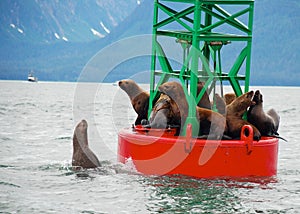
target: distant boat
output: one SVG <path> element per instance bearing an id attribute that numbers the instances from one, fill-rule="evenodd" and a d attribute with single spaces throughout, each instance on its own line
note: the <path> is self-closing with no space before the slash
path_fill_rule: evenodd
<path id="1" fill-rule="evenodd" d="M 31 82 L 37 82 L 38 80 L 38 78 L 34 76 L 33 72 L 31 71 L 28 75 L 28 81 Z"/>

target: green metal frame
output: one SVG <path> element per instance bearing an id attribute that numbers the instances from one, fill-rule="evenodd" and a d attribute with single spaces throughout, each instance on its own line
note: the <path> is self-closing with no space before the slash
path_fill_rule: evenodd
<path id="1" fill-rule="evenodd" d="M 194 137 L 198 134 L 199 125 L 196 116 L 196 106 L 206 89 L 208 92 L 215 91 L 216 82 L 219 81 L 222 87 L 224 81 L 228 80 L 237 96 L 243 93 L 240 82 L 244 81 L 244 93 L 249 90 L 250 65 L 251 59 L 252 31 L 253 20 L 254 0 L 154 0 L 153 32 L 152 45 L 152 55 L 151 68 L 149 116 L 153 106 L 153 102 L 159 94 L 158 87 L 171 78 L 178 78 L 182 85 L 191 87 L 183 87 L 189 106 L 189 113 L 185 125 L 192 124 Z M 160 36 L 172 37 L 182 44 L 184 55 L 181 70 L 176 70 L 173 69 L 166 54 L 158 40 Z M 222 69 L 221 58 L 221 50 L 224 45 L 236 42 L 243 42 L 244 46 L 237 57 L 230 70 L 226 72 Z M 169 2 L 176 3 L 184 3 L 184 9 L 177 11 L 168 6 Z M 224 33 L 217 30 L 224 25 L 229 26 L 239 33 Z M 197 95 L 197 87 L 198 81 L 205 81 L 206 83 L 202 91 Z M 175 30 L 165 30 L 171 23 L 175 23 L 181 29 Z M 231 14 L 224 9 L 229 6 L 236 7 L 234 14 Z M 199 63 L 201 60 L 202 69 L 199 69 Z M 244 71 L 241 68 L 245 62 Z M 213 64 L 213 69 L 210 68 L 210 64 Z M 156 69 L 159 65 L 161 70 Z M 155 81 L 159 76 L 157 84 Z"/>

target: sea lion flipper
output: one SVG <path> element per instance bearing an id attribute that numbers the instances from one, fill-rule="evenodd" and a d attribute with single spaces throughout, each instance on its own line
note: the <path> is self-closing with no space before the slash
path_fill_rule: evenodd
<path id="1" fill-rule="evenodd" d="M 282 140 L 286 142 L 288 142 L 286 139 L 278 135 L 268 135 L 268 137 L 274 137 Z"/>

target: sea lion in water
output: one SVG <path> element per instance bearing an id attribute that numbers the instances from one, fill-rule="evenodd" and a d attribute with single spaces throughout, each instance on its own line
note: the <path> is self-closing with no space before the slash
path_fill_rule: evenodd
<path id="1" fill-rule="evenodd" d="M 118 83 L 120 88 L 126 92 L 130 99 L 132 105 L 135 111 L 138 115 L 138 116 L 135 122 L 135 125 L 139 125 L 143 119 L 147 120 L 148 118 L 149 96 L 150 97 L 149 93 L 144 90 L 140 87 L 138 85 L 135 81 L 128 79 L 126 80 L 122 80 Z"/>
<path id="2" fill-rule="evenodd" d="M 225 117 L 218 113 L 212 111 L 208 109 L 197 106 L 197 118 L 200 122 L 200 129 L 201 135 L 208 135 L 213 136 L 217 139 L 221 139 L 226 128 L 226 122 Z M 176 116 L 181 119 L 181 124 L 184 124 L 186 119 L 188 115 L 188 105 L 182 86 L 177 82 L 167 82 L 159 86 L 159 91 L 169 96 L 173 101 L 171 105 L 172 111 L 176 112 Z"/>
<path id="3" fill-rule="evenodd" d="M 248 121 L 256 127 L 257 127 L 260 132 L 262 136 L 272 136 L 277 137 L 286 141 L 286 140 L 279 136 L 278 132 L 277 132 L 279 127 L 280 117 L 274 109 L 270 109 L 267 113 L 264 112 L 263 107 L 263 95 L 259 92 L 261 91 L 257 90 L 254 95 L 253 100 L 255 103 L 255 105 L 250 106 L 249 110 L 247 114 Z"/>
<path id="4" fill-rule="evenodd" d="M 87 131 L 88 125 L 86 121 L 87 120 L 82 120 L 76 127 L 74 131 L 73 140 L 73 149 L 72 164 L 73 168 L 77 169 L 77 167 L 82 168 L 93 168 L 100 167 L 101 165 L 97 157 L 90 149 L 88 145 L 88 140 Z"/>
<path id="5" fill-rule="evenodd" d="M 233 100 L 230 104 L 226 106 L 226 112 L 227 110 L 226 117 L 228 129 L 228 135 L 233 138 L 240 138 L 241 132 L 242 127 L 245 125 L 251 125 L 253 129 L 254 134 L 254 138 L 255 140 L 259 140 L 261 138 L 261 134 L 258 129 L 247 121 L 242 118 L 248 107 L 255 104 L 255 103 L 252 99 L 254 93 L 255 92 L 252 91 L 245 93 Z"/>

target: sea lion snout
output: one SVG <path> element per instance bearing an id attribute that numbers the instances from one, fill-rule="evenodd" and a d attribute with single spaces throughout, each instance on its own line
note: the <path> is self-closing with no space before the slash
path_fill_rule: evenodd
<path id="1" fill-rule="evenodd" d="M 129 79 L 123 79 L 125 80 L 120 80 L 118 83 L 118 84 L 124 91 L 125 88 L 123 87 L 129 87 L 125 85 L 127 85 L 131 83 L 131 84 L 135 84 L 135 82 Z"/>
<path id="2" fill-rule="evenodd" d="M 253 89 L 251 92 L 250 90 L 247 94 L 247 98 L 252 98 L 254 94 L 254 93 Z"/>
<path id="3" fill-rule="evenodd" d="M 256 90 L 252 100 L 254 102 L 257 104 L 261 103 L 262 101 L 262 95 L 259 90 Z"/>
<path id="4" fill-rule="evenodd" d="M 80 125 L 84 128 L 86 128 L 87 130 L 88 125 L 86 120 L 83 119 L 79 124 Z"/>
<path id="5" fill-rule="evenodd" d="M 128 81 L 126 80 L 120 80 L 118 83 L 119 86 L 124 85 L 126 82 L 128 85 Z"/>
<path id="6" fill-rule="evenodd" d="M 77 134 L 82 133 L 83 133 L 87 130 L 88 126 L 88 125 L 86 120 L 81 120 L 83 121 L 79 122 L 76 128 L 76 132 Z"/>

